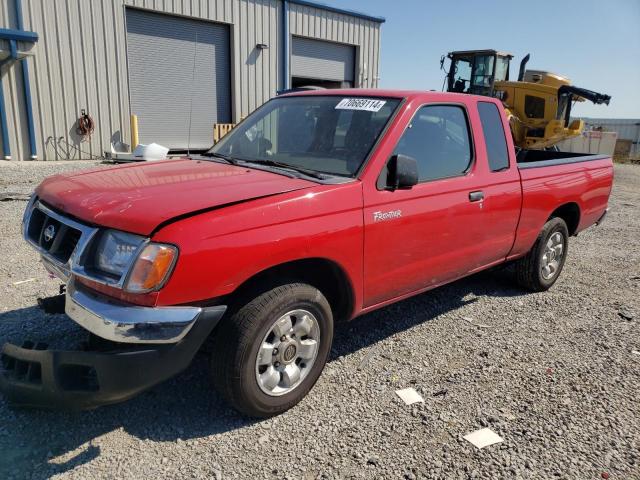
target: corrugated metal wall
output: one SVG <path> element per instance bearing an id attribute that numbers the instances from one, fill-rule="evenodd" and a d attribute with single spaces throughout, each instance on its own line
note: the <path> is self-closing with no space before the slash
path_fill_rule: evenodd
<path id="1" fill-rule="evenodd" d="M 378 82 L 380 43 L 380 23 L 365 19 L 309 6 L 291 3 L 289 7 L 289 26 L 291 35 L 295 35 L 320 39 L 357 46 L 356 79 L 356 87 L 365 88 L 378 88 Z"/>
<path id="2" fill-rule="evenodd" d="M 272 97 L 282 85 L 282 0 L 23 0 L 24 29 L 37 32 L 40 38 L 34 49 L 35 56 L 29 59 L 38 157 L 46 160 L 88 158 L 110 150 L 111 141 L 130 142 L 129 110 L 129 94 L 124 13 L 127 6 L 231 24 L 233 118 L 238 120 Z M 379 57 L 380 23 L 292 3 L 290 7 L 290 34 L 309 36 L 358 46 L 358 86 L 376 87 Z M 21 70 L 14 66 L 3 78 L 13 159 L 27 159 L 29 154 Z M 77 119 L 82 109 L 86 109 L 96 121 L 96 130 L 90 138 L 82 141 L 75 131 Z M 0 27 L 16 28 L 14 0 L 0 0 Z M 270 47 L 264 51 L 256 49 L 257 43 L 265 43 Z"/>

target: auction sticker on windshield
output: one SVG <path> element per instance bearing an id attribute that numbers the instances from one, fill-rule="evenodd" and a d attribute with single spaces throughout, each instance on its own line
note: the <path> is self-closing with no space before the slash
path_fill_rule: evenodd
<path id="1" fill-rule="evenodd" d="M 335 109 L 350 110 L 361 110 L 366 111 L 377 112 L 386 104 L 386 100 L 380 100 L 357 98 L 344 98 L 336 105 Z"/>

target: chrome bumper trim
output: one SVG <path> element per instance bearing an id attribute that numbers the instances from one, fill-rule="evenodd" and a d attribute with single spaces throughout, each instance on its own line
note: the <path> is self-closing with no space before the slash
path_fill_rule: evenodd
<path id="1" fill-rule="evenodd" d="M 65 302 L 65 312 L 71 319 L 90 332 L 102 338 L 116 342 L 142 344 L 156 344 L 175 343 L 181 340 L 192 328 L 203 309 L 198 307 L 183 306 L 169 307 L 144 307 L 121 303 L 96 295 L 76 289 L 74 283 L 70 282 L 67 287 L 67 292 Z"/>

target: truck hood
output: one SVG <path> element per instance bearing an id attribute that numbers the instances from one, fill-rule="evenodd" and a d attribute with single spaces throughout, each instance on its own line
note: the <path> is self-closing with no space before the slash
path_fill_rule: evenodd
<path id="1" fill-rule="evenodd" d="M 36 193 L 41 200 L 57 210 L 89 223 L 148 236 L 161 224 L 175 218 L 228 205 L 305 188 L 316 185 L 312 182 L 265 171 L 207 161 L 180 159 L 121 166 L 112 168 L 101 168 L 70 174 L 55 175 L 44 180 L 36 189 Z"/>

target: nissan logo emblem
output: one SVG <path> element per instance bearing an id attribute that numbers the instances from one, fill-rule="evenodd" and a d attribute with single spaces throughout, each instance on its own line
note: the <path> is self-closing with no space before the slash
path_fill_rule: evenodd
<path id="1" fill-rule="evenodd" d="M 283 358 L 285 362 L 290 362 L 295 357 L 296 353 L 296 347 L 294 344 L 290 344 L 285 350 L 284 353 Z"/>

